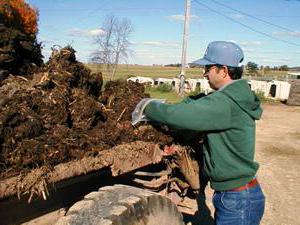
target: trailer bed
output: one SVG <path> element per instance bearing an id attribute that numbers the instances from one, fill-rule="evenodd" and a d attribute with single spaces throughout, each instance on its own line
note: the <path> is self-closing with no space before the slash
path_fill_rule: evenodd
<path id="1" fill-rule="evenodd" d="M 34 195 L 39 195 L 46 199 L 49 192 L 48 188 L 55 188 L 56 183 L 92 172 L 106 168 L 110 168 L 113 176 L 123 174 L 154 163 L 160 162 L 162 157 L 162 151 L 156 143 L 137 141 L 135 142 L 118 145 L 110 149 L 101 151 L 96 157 L 89 156 L 78 160 L 60 164 L 56 166 L 51 171 L 49 168 L 43 167 L 30 171 L 29 174 L 16 176 L 2 180 L 0 184 L 0 200 L 13 196 L 17 196 L 20 198 L 22 194 L 28 196 L 29 203 Z"/>

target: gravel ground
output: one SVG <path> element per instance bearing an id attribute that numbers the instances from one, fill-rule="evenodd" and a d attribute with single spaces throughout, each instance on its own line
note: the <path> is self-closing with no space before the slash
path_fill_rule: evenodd
<path id="1" fill-rule="evenodd" d="M 260 168 L 258 172 L 258 179 L 263 189 L 266 199 L 265 213 L 261 225 L 300 225 L 300 172 L 300 107 L 287 106 L 281 104 L 275 105 L 265 104 L 263 107 L 264 111 L 262 119 L 257 122 L 256 160 L 260 163 Z M 204 207 L 201 219 L 191 216 L 186 216 L 187 224 L 198 225 L 208 225 L 212 224 L 212 218 L 208 215 L 213 215 L 214 211 L 211 199 L 213 192 L 210 188 L 206 188 L 206 204 L 208 208 Z M 196 202 L 187 199 L 187 204 L 191 207 L 186 211 L 191 211 L 196 210 Z"/>

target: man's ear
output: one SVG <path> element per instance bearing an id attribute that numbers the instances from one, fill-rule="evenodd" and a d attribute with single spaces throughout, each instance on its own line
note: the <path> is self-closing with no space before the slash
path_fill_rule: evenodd
<path id="1" fill-rule="evenodd" d="M 228 71 L 228 70 L 227 66 L 222 66 L 220 69 L 220 70 L 222 73 L 222 77 L 225 78 L 227 76 L 229 76 Z"/>

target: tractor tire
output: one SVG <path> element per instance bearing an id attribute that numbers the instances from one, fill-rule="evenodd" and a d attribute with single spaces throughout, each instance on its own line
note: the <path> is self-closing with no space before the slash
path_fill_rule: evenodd
<path id="1" fill-rule="evenodd" d="M 56 225 L 158 225 L 184 225 L 182 215 L 178 210 L 175 204 L 171 202 L 171 200 L 155 193 L 129 186 L 121 185 L 116 185 L 112 186 L 101 187 L 98 192 L 92 192 L 85 196 L 84 199 L 74 204 L 68 211 L 65 216 L 59 219 Z"/>

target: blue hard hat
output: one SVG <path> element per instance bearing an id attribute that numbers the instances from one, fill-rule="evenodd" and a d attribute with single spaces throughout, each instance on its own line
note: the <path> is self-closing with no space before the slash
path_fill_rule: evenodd
<path id="1" fill-rule="evenodd" d="M 216 64 L 229 66 L 234 67 L 238 67 L 243 60 L 244 59 L 244 55 L 242 49 L 236 44 L 232 42 L 220 41 L 215 41 L 210 43 L 209 44 L 203 58 L 200 59 L 193 62 L 193 64 L 200 65 L 209 65 Z"/>

